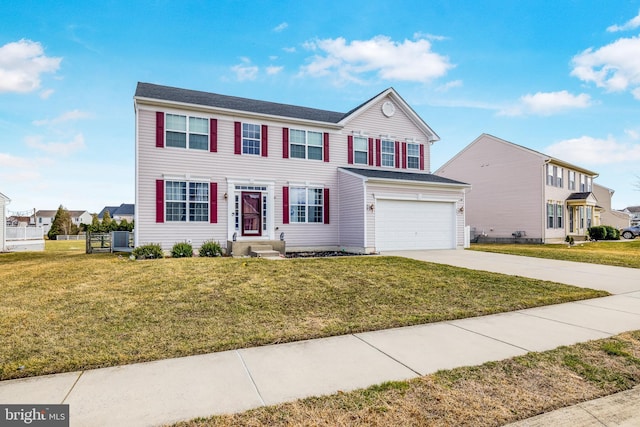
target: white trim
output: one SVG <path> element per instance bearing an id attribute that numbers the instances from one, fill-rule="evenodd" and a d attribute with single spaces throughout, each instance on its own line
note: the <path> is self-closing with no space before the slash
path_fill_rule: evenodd
<path id="1" fill-rule="evenodd" d="M 271 180 L 261 180 L 234 178 L 227 178 L 227 198 L 225 199 L 227 203 L 227 240 L 232 241 L 234 232 L 236 234 L 235 225 L 235 198 L 236 194 L 240 195 L 244 191 L 249 191 L 235 188 L 245 186 L 266 187 L 266 190 L 255 190 L 267 195 L 266 230 L 262 230 L 262 236 L 242 236 L 240 229 L 236 237 L 236 241 L 253 240 L 276 240 L 275 219 L 275 182 Z"/>
<path id="2" fill-rule="evenodd" d="M 385 193 L 378 194 L 372 193 L 374 200 L 398 200 L 413 201 L 434 202 L 438 202 L 457 203 L 461 199 L 458 197 L 450 197 L 452 196 L 445 197 L 431 196 L 433 195 L 426 196 L 422 194 L 408 195 L 387 194 Z"/>
<path id="3" fill-rule="evenodd" d="M 202 182 L 212 182 L 212 178 L 208 177 L 192 176 L 189 174 L 176 175 L 172 174 L 162 174 L 162 178 L 166 181 L 166 180 L 177 181 Z"/>

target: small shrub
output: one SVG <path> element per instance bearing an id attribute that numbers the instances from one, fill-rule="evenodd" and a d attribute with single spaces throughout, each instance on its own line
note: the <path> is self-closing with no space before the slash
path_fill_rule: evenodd
<path id="1" fill-rule="evenodd" d="M 575 241 L 574 243 L 574 238 L 571 236 L 567 235 L 565 239 L 565 243 L 566 241 L 570 246 L 574 245 Z"/>
<path id="2" fill-rule="evenodd" d="M 171 251 L 171 255 L 173 258 L 192 257 L 193 255 L 193 250 L 192 245 L 186 242 L 175 243 Z"/>
<path id="3" fill-rule="evenodd" d="M 620 232 L 617 228 L 610 226 L 605 226 L 607 234 L 606 237 L 607 240 L 619 240 L 620 238 Z"/>
<path id="4" fill-rule="evenodd" d="M 604 226 L 594 226 L 589 228 L 588 231 L 589 237 L 593 240 L 619 240 L 620 236 L 619 231 L 613 227 L 609 226 Z"/>
<path id="5" fill-rule="evenodd" d="M 132 255 L 137 259 L 156 259 L 163 258 L 164 254 L 160 245 L 158 244 L 149 244 L 137 247 L 132 251 Z"/>
<path id="6" fill-rule="evenodd" d="M 205 241 L 201 246 L 199 250 L 199 257 L 214 257 L 223 255 L 223 250 L 218 242 L 210 241 Z"/>

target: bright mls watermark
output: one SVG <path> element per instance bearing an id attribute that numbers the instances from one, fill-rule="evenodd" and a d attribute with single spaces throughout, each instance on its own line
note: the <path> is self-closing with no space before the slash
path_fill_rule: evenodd
<path id="1" fill-rule="evenodd" d="M 64 404 L 39 405 L 31 404 L 14 404 L 6 405 L 0 404 L 0 427 L 28 426 L 47 427 L 69 427 L 69 404 Z"/>

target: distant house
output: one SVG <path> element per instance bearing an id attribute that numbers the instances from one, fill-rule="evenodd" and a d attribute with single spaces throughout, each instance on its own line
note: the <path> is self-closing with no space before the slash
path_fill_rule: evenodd
<path id="1" fill-rule="evenodd" d="M 464 246 L 464 199 L 468 184 L 433 175 L 429 171 L 431 145 L 440 138 L 392 87 L 345 113 L 143 83 L 139 83 L 134 98 L 136 133 L 135 149 L 136 155 L 136 245 L 157 242 L 167 251 L 175 242 L 190 241 L 197 248 L 206 240 L 217 240 L 235 255 L 241 254 L 237 248 L 253 245 L 262 247 L 286 243 L 286 251 L 315 250 L 343 250 L 364 253 L 400 249 L 456 249 Z"/>
<path id="2" fill-rule="evenodd" d="M 126 204 L 124 203 L 119 206 L 106 206 L 102 209 L 98 215 L 98 219 L 102 220 L 106 211 L 109 211 L 110 217 L 118 222 L 119 222 L 125 219 L 130 223 L 134 220 L 135 204 Z"/>
<path id="3" fill-rule="evenodd" d="M 0 252 L 4 252 L 7 250 L 6 241 L 6 226 L 7 228 L 6 219 L 6 206 L 12 201 L 8 197 L 1 193 L 0 194 Z"/>
<path id="4" fill-rule="evenodd" d="M 593 185 L 593 193 L 598 202 L 596 206 L 596 215 L 600 215 L 600 219 L 599 223 L 602 225 L 608 225 L 617 229 L 621 229 L 630 226 L 631 215 L 627 213 L 615 210 L 611 208 L 611 202 L 614 190 L 608 188 L 595 183 Z"/>
<path id="5" fill-rule="evenodd" d="M 57 212 L 57 208 L 56 210 L 38 210 L 35 215 L 36 217 L 36 226 L 41 226 L 46 235 L 49 231 Z M 91 224 L 92 220 L 92 215 L 88 211 L 84 210 L 69 210 L 70 215 L 72 220 L 72 223 L 79 227 L 81 223 L 82 224 Z"/>
<path id="6" fill-rule="evenodd" d="M 487 134 L 482 134 L 434 173 L 439 176 L 471 183 L 472 189 L 466 194 L 465 211 L 467 224 L 471 227 L 473 236 L 486 241 L 511 242 L 515 240 L 542 243 L 562 243 L 568 235 L 579 241 L 586 239 L 588 227 L 600 225 L 602 212 L 606 210 L 605 217 L 609 219 L 612 190 L 598 191 L 599 198 L 594 194 L 593 181 L 599 174 L 587 169 Z"/>
<path id="7" fill-rule="evenodd" d="M 640 206 L 630 206 L 621 211 L 631 215 L 631 224 L 634 225 L 640 225 Z"/>

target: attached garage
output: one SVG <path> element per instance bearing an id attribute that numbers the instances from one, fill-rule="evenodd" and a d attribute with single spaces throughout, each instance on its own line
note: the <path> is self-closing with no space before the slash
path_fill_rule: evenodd
<path id="1" fill-rule="evenodd" d="M 393 250 L 430 249 L 454 249 L 456 245 L 456 226 L 455 203 L 450 202 L 411 200 L 397 200 L 381 199 L 376 201 L 375 210 L 375 235 L 376 247 L 378 251 Z"/>

